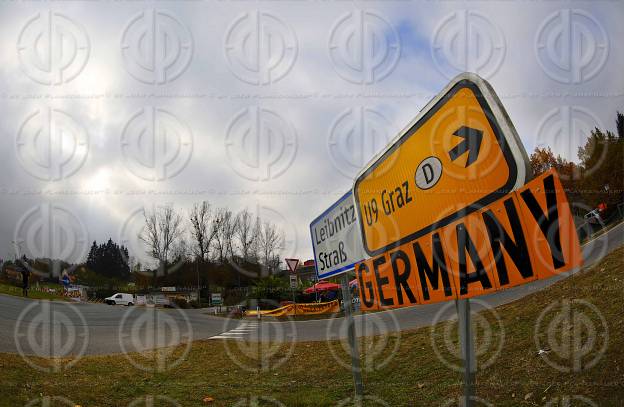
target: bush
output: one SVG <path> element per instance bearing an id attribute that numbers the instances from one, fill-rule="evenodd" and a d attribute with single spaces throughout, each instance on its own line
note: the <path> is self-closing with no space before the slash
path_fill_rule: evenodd
<path id="1" fill-rule="evenodd" d="M 182 298 L 174 298 L 172 301 L 173 303 L 176 307 L 185 309 L 190 308 L 189 304 L 186 299 Z"/>

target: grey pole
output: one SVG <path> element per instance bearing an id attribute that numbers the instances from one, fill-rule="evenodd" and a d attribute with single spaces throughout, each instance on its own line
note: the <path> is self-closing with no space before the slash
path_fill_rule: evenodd
<path id="1" fill-rule="evenodd" d="M 352 374 L 354 382 L 356 405 L 360 406 L 364 394 L 360 363 L 360 359 L 357 340 L 355 330 L 355 326 L 351 308 L 351 293 L 349 287 L 348 276 L 346 272 L 342 276 L 342 289 L 345 318 L 347 322 L 348 340 L 351 354 Z"/>
<path id="2" fill-rule="evenodd" d="M 200 292 L 200 284 L 199 265 L 199 264 L 196 258 L 196 260 L 196 264 L 197 282 L 197 302 L 199 307 L 201 307 Z"/>
<path id="3" fill-rule="evenodd" d="M 469 299 L 461 299 L 456 301 L 458 316 L 461 353 L 464 363 L 464 388 L 463 407 L 470 407 L 474 406 L 475 388 L 476 364 L 476 359 L 474 345 L 474 338 L 471 323 L 471 316 Z"/>

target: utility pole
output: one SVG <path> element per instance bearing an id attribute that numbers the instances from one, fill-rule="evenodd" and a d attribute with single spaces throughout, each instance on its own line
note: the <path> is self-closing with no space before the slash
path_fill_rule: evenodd
<path id="1" fill-rule="evenodd" d="M 196 261 L 195 268 L 196 268 L 197 282 L 197 299 L 198 307 L 200 304 L 200 284 L 199 265 L 199 261 Z"/>

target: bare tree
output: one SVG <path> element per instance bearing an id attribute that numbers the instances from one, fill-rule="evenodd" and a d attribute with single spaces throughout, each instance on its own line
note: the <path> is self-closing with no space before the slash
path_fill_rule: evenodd
<path id="1" fill-rule="evenodd" d="M 283 249 L 284 239 L 283 235 L 274 225 L 269 222 L 265 222 L 262 227 L 258 239 L 259 249 L 263 265 L 269 272 L 273 271 L 277 265 L 275 260 L 279 258 L 279 251 Z"/>
<path id="2" fill-rule="evenodd" d="M 173 245 L 171 250 L 172 254 L 172 258 L 175 263 L 178 263 L 186 260 L 189 254 L 188 245 L 186 239 L 180 237 Z"/>
<path id="3" fill-rule="evenodd" d="M 201 204 L 195 204 L 191 210 L 189 216 L 192 228 L 191 229 L 191 235 L 193 239 L 193 252 L 196 258 L 201 261 L 205 261 L 209 254 L 211 244 L 215 237 L 216 233 L 215 223 L 213 222 L 211 206 L 207 201 L 202 201 Z"/>
<path id="4" fill-rule="evenodd" d="M 221 229 L 221 220 L 223 217 L 226 208 L 218 208 L 214 217 L 212 221 L 212 227 L 215 232 L 214 237 L 215 258 L 220 262 L 223 262 L 224 258 L 224 242 L 223 235 Z"/>
<path id="5" fill-rule="evenodd" d="M 233 261 L 235 255 L 234 244 L 234 240 L 237 227 L 237 220 L 235 215 L 230 211 L 226 210 L 221 220 L 221 229 L 224 243 L 225 255 L 227 260 Z"/>
<path id="6" fill-rule="evenodd" d="M 254 251 L 257 238 L 257 230 L 254 225 L 254 220 L 252 214 L 246 209 L 245 209 L 236 215 L 236 224 L 235 235 L 237 243 L 240 248 L 240 252 L 243 262 L 250 262 L 254 257 Z"/>
<path id="7" fill-rule="evenodd" d="M 234 233 L 236 228 L 234 216 L 233 216 L 231 211 L 226 208 L 218 208 L 213 222 L 215 230 L 214 244 L 219 262 L 224 262 L 233 256 L 233 241 Z"/>
<path id="8" fill-rule="evenodd" d="M 148 248 L 147 253 L 158 262 L 159 273 L 167 275 L 167 265 L 173 256 L 175 242 L 183 235 L 182 222 L 182 217 L 176 213 L 172 206 L 164 206 L 157 208 L 150 212 L 144 209 L 145 227 L 139 238 L 145 243 Z"/>

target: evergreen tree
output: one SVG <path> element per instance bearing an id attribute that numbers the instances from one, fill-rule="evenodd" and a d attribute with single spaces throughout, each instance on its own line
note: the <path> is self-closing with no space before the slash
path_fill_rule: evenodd
<path id="1" fill-rule="evenodd" d="M 126 247 L 117 244 L 110 239 L 104 244 L 97 245 L 97 243 L 93 242 L 86 263 L 87 267 L 99 275 L 109 278 L 114 278 L 126 280 L 130 277 L 130 268 L 128 264 L 128 251 Z"/>

